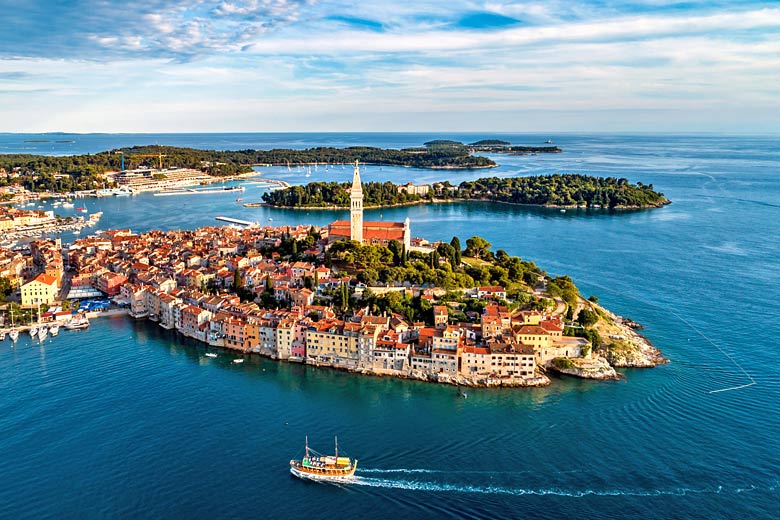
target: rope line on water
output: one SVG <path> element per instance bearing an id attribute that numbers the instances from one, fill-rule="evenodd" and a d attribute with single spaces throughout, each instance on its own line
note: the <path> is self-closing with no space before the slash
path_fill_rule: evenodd
<path id="1" fill-rule="evenodd" d="M 741 389 L 756 385 L 757 381 L 727 352 L 694 325 L 674 311 L 658 304 L 642 300 L 633 296 L 614 289 L 606 287 L 597 283 L 586 282 L 607 292 L 611 292 L 647 305 L 661 309 L 670 313 L 700 336 L 706 341 L 713 346 L 729 360 L 750 382 L 742 385 L 708 391 L 707 394 L 712 394 Z"/>

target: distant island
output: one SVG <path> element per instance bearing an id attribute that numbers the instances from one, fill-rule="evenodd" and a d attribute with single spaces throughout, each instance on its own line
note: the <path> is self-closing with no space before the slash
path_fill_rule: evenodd
<path id="1" fill-rule="evenodd" d="M 236 150 L 209 150 L 157 145 L 133 146 L 91 154 L 56 156 L 25 154 L 0 154 L 0 187 L 18 183 L 31 192 L 67 192 L 93 190 L 110 184 L 104 176 L 106 172 L 147 168 L 163 170 L 170 167 L 197 170 L 207 175 L 219 178 L 251 173 L 253 166 L 294 166 L 316 164 L 334 165 L 352 163 L 357 160 L 364 164 L 398 166 L 432 169 L 472 169 L 497 167 L 496 162 L 477 153 L 499 153 L 519 155 L 562 152 L 559 148 L 552 146 L 516 146 L 501 140 L 483 140 L 469 145 L 451 140 L 432 140 L 419 147 L 397 149 L 357 146 L 343 148 L 327 147 L 315 147 L 306 149 Z"/>
<path id="2" fill-rule="evenodd" d="M 648 185 L 642 183 L 632 184 L 625 178 L 606 178 L 575 174 L 557 174 L 542 176 L 503 178 L 481 178 L 474 181 L 465 181 L 455 186 L 446 181 L 429 185 L 396 185 L 391 182 L 371 182 L 363 184 L 364 207 L 386 207 L 398 205 L 447 201 L 484 201 L 566 208 L 577 207 L 619 209 L 636 209 L 660 207 L 671 202 L 662 194 L 655 191 L 652 184 Z M 294 186 L 281 190 L 265 193 L 262 200 L 270 206 L 290 208 L 345 208 L 349 206 L 349 183 L 323 182 L 314 182 L 303 186 Z"/>

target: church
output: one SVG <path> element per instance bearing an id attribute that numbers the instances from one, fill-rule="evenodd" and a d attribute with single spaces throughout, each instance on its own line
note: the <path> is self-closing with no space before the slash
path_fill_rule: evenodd
<path id="1" fill-rule="evenodd" d="M 356 160 L 354 170 L 352 184 L 350 191 L 350 221 L 340 220 L 331 223 L 328 227 L 328 242 L 331 243 L 340 240 L 348 239 L 357 241 L 364 245 L 380 245 L 387 246 L 391 240 L 397 241 L 403 245 L 408 252 L 410 249 L 411 241 L 410 222 L 408 217 L 404 222 L 363 222 L 363 192 L 360 177 L 358 161 Z"/>

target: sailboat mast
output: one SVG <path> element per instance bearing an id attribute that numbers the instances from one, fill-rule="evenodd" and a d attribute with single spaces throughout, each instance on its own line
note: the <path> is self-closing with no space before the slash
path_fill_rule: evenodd
<path id="1" fill-rule="evenodd" d="M 335 438 L 335 456 L 338 464 L 338 446 L 337 435 Z"/>
<path id="2" fill-rule="evenodd" d="M 305 439 L 305 455 L 308 460 L 309 457 L 309 451 L 308 440 L 308 436 L 306 436 Z"/>

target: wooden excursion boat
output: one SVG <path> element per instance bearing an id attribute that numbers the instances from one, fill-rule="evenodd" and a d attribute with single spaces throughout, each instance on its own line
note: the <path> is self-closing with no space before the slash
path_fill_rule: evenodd
<path id="1" fill-rule="evenodd" d="M 335 455 L 331 456 L 323 456 L 308 447 L 308 437 L 306 437 L 305 452 L 304 458 L 300 460 L 294 459 L 290 461 L 290 470 L 292 475 L 302 479 L 344 481 L 353 477 L 356 470 L 358 461 L 347 457 L 339 457 L 338 450 L 338 442 L 336 437 L 335 442 Z"/>

